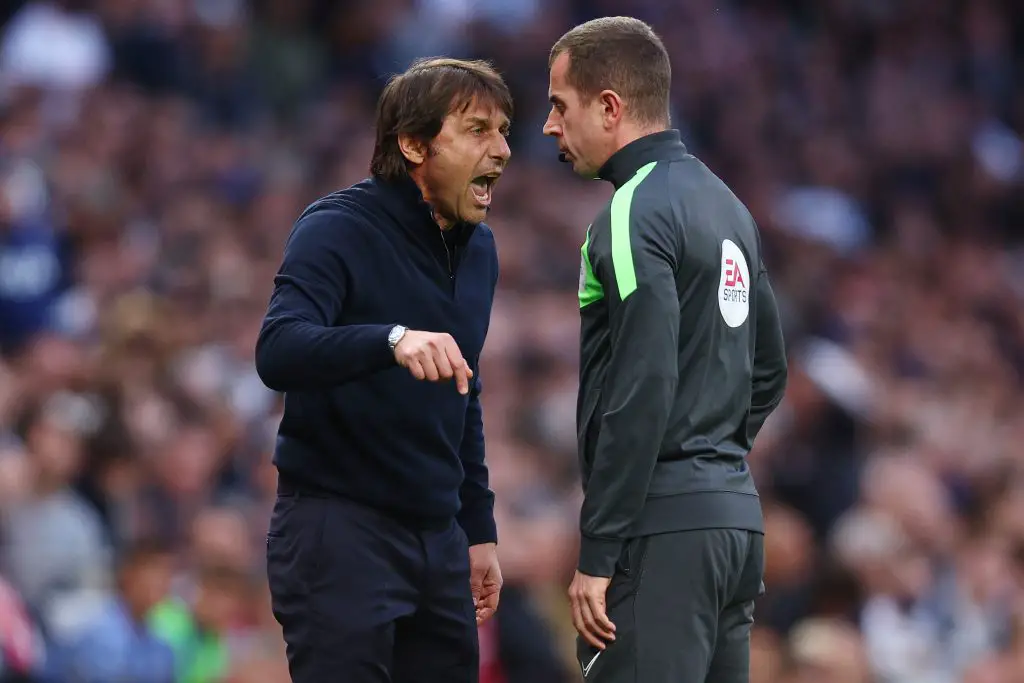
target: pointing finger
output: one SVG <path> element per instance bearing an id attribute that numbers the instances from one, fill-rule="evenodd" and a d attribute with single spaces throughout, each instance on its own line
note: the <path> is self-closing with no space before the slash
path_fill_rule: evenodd
<path id="1" fill-rule="evenodd" d="M 443 346 L 444 353 L 450 361 L 453 368 L 459 365 L 465 365 L 467 364 L 456 342 L 452 338 Z"/>
<path id="2" fill-rule="evenodd" d="M 460 394 L 464 395 L 468 394 L 469 384 L 468 374 L 469 370 L 467 366 L 463 365 L 458 367 L 454 372 L 457 387 Z"/>
<path id="3" fill-rule="evenodd" d="M 469 389 L 469 379 L 472 375 L 470 368 L 454 342 L 446 346 L 446 354 L 451 363 L 459 394 L 466 395 Z"/>

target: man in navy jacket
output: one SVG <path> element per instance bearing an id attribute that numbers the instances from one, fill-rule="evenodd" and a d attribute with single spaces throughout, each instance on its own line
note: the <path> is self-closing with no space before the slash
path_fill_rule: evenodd
<path id="1" fill-rule="evenodd" d="M 484 456 L 479 367 L 499 271 L 493 234 L 484 223 L 494 184 L 511 156 L 506 138 L 512 113 L 512 99 L 503 80 L 487 63 L 442 58 L 419 61 L 387 84 L 377 107 L 377 141 L 369 179 L 317 200 L 298 217 L 288 240 L 256 349 L 256 367 L 266 386 L 285 393 L 285 407 L 274 456 L 280 487 L 267 539 L 268 573 L 275 615 L 283 627 L 292 679 L 295 683 L 397 681 L 476 682 L 478 674 L 477 624 L 494 614 L 501 584 L 492 502 Z"/>

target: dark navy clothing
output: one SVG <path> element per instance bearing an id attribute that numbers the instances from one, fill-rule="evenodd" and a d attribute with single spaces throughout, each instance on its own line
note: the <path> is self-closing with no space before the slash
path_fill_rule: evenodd
<path id="1" fill-rule="evenodd" d="M 283 630 L 291 678 L 294 683 L 345 681 L 349 683 L 477 683 L 479 675 L 479 642 L 471 593 L 468 543 L 462 528 L 452 520 L 432 526 L 412 527 L 379 511 L 348 500 L 296 490 L 283 482 L 276 502 L 267 539 L 268 576 L 274 613 Z"/>
<path id="2" fill-rule="evenodd" d="M 69 284 L 66 258 L 59 232 L 46 217 L 36 217 L 8 225 L 0 225 L 0 321 L 0 349 L 15 352 L 37 335 L 50 331 L 55 327 L 57 303 Z"/>
<path id="3" fill-rule="evenodd" d="M 443 233 L 415 184 L 408 178 L 393 184 L 372 178 L 316 201 L 299 217 L 289 238 L 256 349 L 257 370 L 268 387 L 285 393 L 285 409 L 273 458 L 279 472 L 279 490 L 267 539 L 267 570 L 274 614 L 284 632 L 292 681 L 298 683 L 344 680 L 353 683 L 476 683 L 479 670 L 478 641 L 470 584 L 469 545 L 496 541 L 492 494 L 488 487 L 480 403 L 479 358 L 485 340 L 498 271 L 494 237 L 485 225 L 458 225 Z M 469 396 L 460 395 L 454 383 L 419 381 L 397 364 L 387 338 L 395 323 L 414 330 L 450 333 L 475 373 Z"/>
<path id="4" fill-rule="evenodd" d="M 393 183 L 369 179 L 317 200 L 300 215 L 289 237 L 256 349 L 256 368 L 266 386 L 285 393 L 285 408 L 273 459 L 283 478 L 308 491 L 330 493 L 416 524 L 437 525 L 456 518 L 472 544 L 494 541 L 493 503 L 484 458 L 479 362 L 487 331 L 499 269 L 494 238 L 487 225 L 460 225 L 443 234 L 434 220 L 430 208 L 411 179 Z M 416 330 L 451 333 L 474 373 L 469 396 L 459 395 L 454 382 L 440 383 L 417 380 L 396 363 L 386 337 L 395 323 Z"/>

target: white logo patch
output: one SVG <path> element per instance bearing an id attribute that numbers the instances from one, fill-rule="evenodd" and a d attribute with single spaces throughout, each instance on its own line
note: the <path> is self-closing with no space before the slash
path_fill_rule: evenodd
<path id="1" fill-rule="evenodd" d="M 585 664 L 585 665 L 581 663 L 582 674 L 585 679 L 588 676 L 591 669 L 598 658 L 602 654 L 603 650 L 597 652 L 589 662 Z"/>
<path id="2" fill-rule="evenodd" d="M 723 318 L 727 325 L 732 328 L 740 327 L 747 319 L 749 314 L 750 275 L 746 260 L 740 248 L 731 240 L 725 239 L 722 244 L 722 256 L 720 285 L 718 293 L 718 303 Z"/>

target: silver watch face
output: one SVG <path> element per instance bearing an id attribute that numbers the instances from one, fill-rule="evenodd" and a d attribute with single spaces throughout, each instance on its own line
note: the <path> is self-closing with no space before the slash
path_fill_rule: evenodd
<path id="1" fill-rule="evenodd" d="M 388 340 L 389 344 L 392 348 L 396 345 L 406 331 L 405 327 L 399 325 L 394 327 L 389 334 Z"/>

